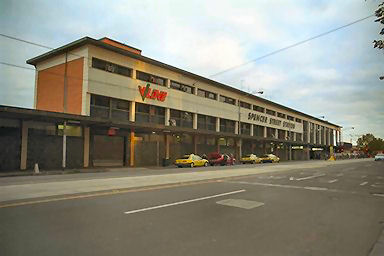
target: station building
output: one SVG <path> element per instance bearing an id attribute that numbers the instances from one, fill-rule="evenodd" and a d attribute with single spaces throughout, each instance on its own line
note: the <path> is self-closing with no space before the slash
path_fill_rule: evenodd
<path id="1" fill-rule="evenodd" d="M 231 153 L 238 159 L 242 155 L 252 153 L 259 155 L 272 152 L 283 160 L 302 160 L 314 158 L 316 154 L 329 152 L 329 147 L 340 141 L 340 126 L 226 85 L 141 55 L 141 50 L 107 38 L 97 39 L 85 37 L 78 40 L 31 59 L 26 62 L 36 67 L 34 109 L 28 109 L 0 106 L 0 142 L 7 146 L 4 153 L 12 155 L 12 161 L 6 160 L 0 157 L 0 170 L 9 169 L 31 169 L 36 162 L 43 169 L 75 168 L 97 166 L 153 166 L 172 163 L 175 159 L 185 154 L 194 153 L 201 155 L 212 152 Z"/>

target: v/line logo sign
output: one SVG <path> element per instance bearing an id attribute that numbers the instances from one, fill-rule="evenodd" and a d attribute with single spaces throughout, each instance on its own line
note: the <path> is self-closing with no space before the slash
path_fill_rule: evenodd
<path id="1" fill-rule="evenodd" d="M 138 85 L 139 91 L 143 101 L 147 98 L 148 99 L 152 99 L 164 102 L 167 95 L 167 92 L 158 90 L 156 89 L 152 90 L 150 87 L 150 86 L 149 82 L 145 87 L 139 86 Z"/>

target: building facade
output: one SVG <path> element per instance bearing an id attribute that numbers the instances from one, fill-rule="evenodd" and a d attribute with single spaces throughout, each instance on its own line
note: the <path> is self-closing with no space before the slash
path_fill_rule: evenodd
<path id="1" fill-rule="evenodd" d="M 38 159 L 21 145 L 33 143 L 27 142 L 37 133 L 40 137 L 53 136 L 53 147 L 61 148 L 54 158 L 58 160 L 53 164 L 42 164 L 48 168 L 55 168 L 58 163 L 63 167 L 116 166 L 151 166 L 171 162 L 176 158 L 186 153 L 206 154 L 213 152 L 232 153 L 238 158 L 244 154 L 254 153 L 258 155 L 271 152 L 284 160 L 301 160 L 315 158 L 320 150 L 324 155 L 331 145 L 335 145 L 340 139 L 340 126 L 328 122 L 237 89 L 143 56 L 140 50 L 107 38 L 98 40 L 86 37 L 27 61 L 36 67 L 36 77 L 34 103 L 36 120 L 18 118 L 18 128 L 21 135 L 29 136 L 26 140 L 21 136 L 20 169 L 30 168 L 34 162 L 43 161 L 41 155 Z M 19 111 L 8 108 L 2 112 L 8 118 L 2 123 L 13 123 L 5 112 Z"/>

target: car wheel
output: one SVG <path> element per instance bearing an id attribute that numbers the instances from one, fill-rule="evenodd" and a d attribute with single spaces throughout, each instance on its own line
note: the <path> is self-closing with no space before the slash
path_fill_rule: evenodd
<path id="1" fill-rule="evenodd" d="M 194 167 L 194 163 L 192 162 L 190 165 L 191 169 L 192 168 Z"/>
<path id="2" fill-rule="evenodd" d="M 204 165 L 206 168 L 208 166 L 208 162 L 205 162 Z"/>
<path id="3" fill-rule="evenodd" d="M 257 163 L 255 159 L 252 163 L 252 164 L 256 164 Z"/>
<path id="4" fill-rule="evenodd" d="M 183 167 L 179 165 L 178 168 L 182 168 Z"/>

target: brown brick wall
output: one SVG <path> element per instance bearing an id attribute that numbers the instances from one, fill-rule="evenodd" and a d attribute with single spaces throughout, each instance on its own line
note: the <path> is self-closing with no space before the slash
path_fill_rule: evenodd
<path id="1" fill-rule="evenodd" d="M 64 96 L 64 82 L 65 64 L 61 64 L 38 72 L 37 87 L 37 100 L 36 108 L 40 110 L 44 110 L 58 112 L 64 112 L 63 106 Z M 84 59 L 82 58 L 67 62 L 67 113 L 76 114 L 81 114 L 82 98 L 83 72 L 83 65 Z"/>

